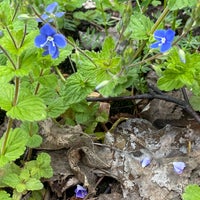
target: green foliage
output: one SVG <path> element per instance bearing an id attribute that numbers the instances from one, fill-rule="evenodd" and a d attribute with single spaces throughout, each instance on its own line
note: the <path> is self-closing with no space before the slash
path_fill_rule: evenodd
<path id="1" fill-rule="evenodd" d="M 175 0 L 169 0 L 168 2 L 168 6 L 170 10 L 175 10 L 184 8 L 188 7 L 192 7 L 196 5 L 198 1 L 199 0 L 179 0 L 173 1 Z"/>
<path id="2" fill-rule="evenodd" d="M 44 177 L 47 178 L 51 177 L 53 172 L 52 173 L 52 169 L 50 166 L 50 157 L 47 153 L 42 153 L 38 155 L 36 160 L 33 160 L 25 163 L 25 165 L 23 168 L 16 170 L 11 171 L 9 167 L 7 171 L 5 167 L 4 175 L 1 181 L 7 186 L 14 188 L 18 193 L 23 193 L 27 191 L 39 190 L 43 188 L 43 184 L 41 183 L 40 178 Z"/>
<path id="3" fill-rule="evenodd" d="M 43 56 L 44 49 L 35 47 L 34 40 L 40 33 L 39 29 L 43 23 L 38 23 L 35 19 L 44 12 L 47 5 L 54 2 L 53 0 L 19 1 L 3 0 L 0 5 L 0 109 L 4 110 L 8 119 L 6 130 L 0 140 L 0 199 L 21 199 L 27 192 L 32 191 L 29 199 L 42 199 L 44 190 L 41 178 L 49 178 L 54 174 L 50 165 L 50 156 L 45 153 L 38 154 L 35 161 L 31 155 L 31 148 L 38 148 L 42 142 L 42 138 L 39 134 L 39 122 L 48 118 L 61 119 L 71 125 L 82 124 L 85 132 L 95 134 L 94 132 L 99 123 L 106 123 L 108 119 L 108 110 L 103 110 L 100 103 L 86 101 L 87 96 L 96 90 L 102 97 L 117 97 L 125 95 L 133 95 L 133 92 L 140 93 L 147 91 L 146 76 L 148 71 L 155 70 L 159 77 L 157 83 L 160 90 L 169 91 L 185 87 L 193 93 L 190 102 L 195 110 L 200 111 L 199 103 L 200 99 L 200 55 L 198 54 L 199 38 L 193 29 L 199 25 L 199 13 L 200 7 L 197 0 L 167 1 L 168 10 L 164 8 L 160 1 L 154 0 L 141 1 L 109 0 L 94 0 L 95 6 L 91 9 L 81 9 L 86 0 L 57 1 L 59 5 L 58 11 L 66 11 L 64 16 L 50 23 L 58 32 L 66 35 L 68 44 L 65 48 L 59 48 L 59 57 L 54 59 L 49 55 Z M 152 31 L 162 27 L 170 27 L 174 30 L 178 28 L 176 38 L 173 44 L 178 46 L 163 54 L 153 54 L 157 51 L 150 51 L 149 46 L 153 35 Z M 197 186 L 188 186 L 182 197 L 188 199 L 191 191 L 198 191 Z M 82 37 L 86 44 L 80 47 L 77 33 L 78 25 L 81 25 Z M 177 15 L 177 9 L 183 9 L 180 14 L 184 13 L 184 20 Z M 159 10 L 155 9 L 155 13 L 151 11 L 152 6 L 160 5 Z M 99 138 L 103 139 L 104 133 L 100 133 Z M 26 158 L 25 151 L 29 152 Z M 83 30 L 88 30 L 86 34 Z M 73 70 L 69 69 L 72 65 Z M 5 191 L 13 191 L 8 193 Z"/>
<path id="4" fill-rule="evenodd" d="M 137 40 L 145 40 L 149 38 L 149 34 L 152 26 L 153 26 L 153 22 L 147 17 L 141 13 L 137 12 L 139 13 L 134 13 L 131 17 L 130 22 L 124 34 L 126 38 L 127 36 L 132 39 Z"/>
<path id="5" fill-rule="evenodd" d="M 13 199 L 9 196 L 11 195 L 9 194 L 5 191 L 0 190 L 0 198 L 3 200 L 11 200 Z"/>
<path id="6" fill-rule="evenodd" d="M 17 105 L 11 107 L 11 108 L 7 113 L 8 116 L 14 119 L 16 119 L 24 121 L 24 120 L 31 121 L 37 121 L 42 120 L 46 118 L 46 107 L 42 99 L 36 96 L 27 96 L 29 97 L 25 97 L 18 102 Z"/>
<path id="7" fill-rule="evenodd" d="M 6 164 L 11 161 L 15 161 L 17 159 L 24 153 L 26 146 L 27 140 L 27 136 L 26 132 L 25 132 L 21 129 L 20 128 L 16 128 L 16 129 L 10 131 L 10 134 L 9 134 L 5 149 L 6 149 L 4 153 L 0 155 L 0 167 L 5 165 Z M 0 140 L 0 146 L 2 149 L 2 145 L 5 138 L 3 136 Z"/>
<path id="8" fill-rule="evenodd" d="M 194 185 L 188 185 L 185 189 L 184 193 L 182 195 L 183 200 L 198 200 L 200 196 L 200 187 L 198 185 L 192 184 Z"/>
<path id="9" fill-rule="evenodd" d="M 180 54 L 179 56 L 178 52 L 176 48 L 171 51 L 169 56 L 167 60 L 164 64 L 165 64 L 166 68 L 163 72 L 161 78 L 159 78 L 158 83 L 158 87 L 162 90 L 169 91 L 175 89 L 179 89 L 184 86 L 186 86 L 190 88 L 194 83 L 195 79 L 197 82 L 198 78 L 198 77 L 196 73 L 197 72 L 200 61 L 199 62 L 200 57 L 199 54 L 192 54 L 186 53 L 185 58 L 186 62 L 185 63 L 181 61 Z"/>

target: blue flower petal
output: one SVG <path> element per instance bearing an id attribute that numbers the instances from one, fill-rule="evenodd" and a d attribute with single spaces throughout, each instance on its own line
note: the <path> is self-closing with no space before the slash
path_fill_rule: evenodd
<path id="1" fill-rule="evenodd" d="M 167 43 L 162 44 L 160 48 L 160 52 L 163 53 L 167 51 L 171 48 L 171 43 L 165 42 Z"/>
<path id="2" fill-rule="evenodd" d="M 166 37 L 165 35 L 167 42 L 172 42 L 174 40 L 175 32 L 173 30 L 169 29 L 166 31 Z"/>
<path id="3" fill-rule="evenodd" d="M 56 2 L 53 3 L 48 5 L 45 10 L 46 12 L 51 13 L 55 12 L 58 5 L 58 3 Z"/>
<path id="4" fill-rule="evenodd" d="M 88 193 L 86 189 L 83 187 L 79 185 L 78 184 L 76 190 L 75 188 L 76 198 L 85 198 L 85 197 Z"/>
<path id="5" fill-rule="evenodd" d="M 186 166 L 184 162 L 173 162 L 174 171 L 178 174 L 181 174 Z"/>
<path id="6" fill-rule="evenodd" d="M 159 41 L 163 38 L 165 38 L 166 34 L 166 31 L 164 30 L 156 30 L 154 33 L 154 38 Z"/>
<path id="7" fill-rule="evenodd" d="M 48 46 L 48 50 L 50 55 L 53 56 L 56 52 L 58 49 L 57 48 L 59 47 L 54 46 L 56 45 L 52 43 L 54 42 L 50 42 Z"/>
<path id="8" fill-rule="evenodd" d="M 141 164 L 143 168 L 149 165 L 151 161 L 152 160 L 148 157 L 145 157 L 141 162 Z"/>
<path id="9" fill-rule="evenodd" d="M 63 16 L 65 13 L 66 12 L 58 12 L 54 14 L 56 15 L 55 16 L 59 18 Z"/>
<path id="10" fill-rule="evenodd" d="M 47 40 L 47 37 L 44 35 L 39 35 L 37 36 L 36 37 L 34 41 L 35 42 L 35 46 L 40 48 L 42 44 L 43 46 Z"/>
<path id="11" fill-rule="evenodd" d="M 55 34 L 54 37 L 54 41 L 57 46 L 61 48 L 64 48 L 66 45 L 67 44 L 65 38 L 62 34 Z"/>
<path id="12" fill-rule="evenodd" d="M 47 36 L 54 36 L 52 35 L 56 34 L 56 32 L 54 28 L 52 28 L 48 23 L 46 24 L 40 29 L 40 33 Z"/>
<path id="13" fill-rule="evenodd" d="M 49 54 L 48 46 L 44 46 L 43 49 L 45 50 L 42 55 L 45 56 Z"/>
<path id="14" fill-rule="evenodd" d="M 44 21 L 48 19 L 50 17 L 46 14 L 43 14 L 40 16 Z M 37 18 L 37 22 L 44 22 L 39 18 Z"/>
<path id="15" fill-rule="evenodd" d="M 161 42 L 156 42 L 152 44 L 151 43 L 150 48 L 158 48 L 161 44 Z"/>

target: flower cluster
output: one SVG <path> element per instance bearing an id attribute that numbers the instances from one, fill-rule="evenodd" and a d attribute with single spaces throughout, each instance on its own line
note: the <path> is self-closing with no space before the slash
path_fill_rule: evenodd
<path id="1" fill-rule="evenodd" d="M 44 24 L 40 30 L 40 35 L 38 35 L 35 39 L 35 43 L 36 47 L 42 48 L 45 50 L 43 54 L 43 55 L 47 55 L 50 54 L 54 60 L 56 58 L 59 56 L 59 52 L 58 48 L 64 48 L 66 45 L 67 44 L 65 38 L 62 34 L 58 34 L 55 30 L 55 29 L 50 26 L 52 25 L 46 24 L 45 25 Z"/>
<path id="2" fill-rule="evenodd" d="M 150 48 L 160 48 L 160 52 L 164 53 L 165 52 L 169 50 L 171 48 L 173 40 L 174 40 L 175 32 L 173 30 L 169 29 L 167 30 L 156 30 L 154 33 L 154 38 L 158 41 L 154 43 L 152 44 L 151 44 Z"/>
<path id="3" fill-rule="evenodd" d="M 46 7 L 45 12 L 45 13 L 40 16 L 41 18 L 42 19 L 38 18 L 37 20 L 38 22 L 42 22 L 43 19 L 45 21 L 46 19 L 49 23 L 52 22 L 53 22 L 56 17 L 58 18 L 62 17 L 65 13 L 66 12 L 57 12 L 58 8 L 58 3 L 56 2 L 54 2 L 50 4 Z"/>

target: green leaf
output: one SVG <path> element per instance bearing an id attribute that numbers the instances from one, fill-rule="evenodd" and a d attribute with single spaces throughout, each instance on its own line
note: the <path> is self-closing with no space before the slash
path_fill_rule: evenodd
<path id="1" fill-rule="evenodd" d="M 199 186 L 194 184 L 195 185 L 189 185 L 186 187 L 184 192 L 182 196 L 183 198 L 183 200 L 199 200 L 200 194 L 200 188 Z"/>
<path id="2" fill-rule="evenodd" d="M 14 77 L 15 73 L 13 67 L 9 65 L 5 66 L 0 66 L 0 81 L 2 79 L 4 83 L 7 82 L 8 82 Z"/>
<path id="3" fill-rule="evenodd" d="M 40 180 L 38 180 L 34 178 L 30 178 L 25 184 L 26 185 L 26 189 L 32 191 L 37 190 L 41 190 L 43 187 L 43 185 Z"/>
<path id="4" fill-rule="evenodd" d="M 195 111 L 200 111 L 200 102 L 199 104 L 200 100 L 200 96 L 192 96 L 189 101 L 190 101 L 190 103 Z"/>
<path id="5" fill-rule="evenodd" d="M 64 99 L 60 97 L 60 98 L 55 99 L 48 105 L 47 112 L 48 117 L 55 118 L 56 118 L 61 115 L 61 114 L 65 112 L 65 111 L 68 107 L 68 103 L 67 102 L 66 104 Z"/>
<path id="6" fill-rule="evenodd" d="M 129 37 L 128 36 L 132 39 L 139 40 L 145 40 L 149 38 L 149 33 L 151 29 L 152 25 L 153 27 L 153 22 L 147 17 L 143 14 L 138 12 L 131 16 L 130 22 L 124 34 L 125 37 Z"/>
<path id="7" fill-rule="evenodd" d="M 199 61 L 200 56 L 197 54 L 192 54 L 186 53 L 185 59 L 185 63 L 181 60 L 177 49 L 175 48 L 170 51 L 170 54 L 167 60 L 168 61 L 163 64 L 166 65 L 166 69 L 162 72 L 161 78 L 158 81 L 158 87 L 162 90 L 169 91 L 175 89 L 179 89 L 184 86 L 191 88 L 193 84 L 194 86 L 195 81 L 197 81 L 199 72 L 197 72 L 199 69 L 200 59 Z"/>
<path id="8" fill-rule="evenodd" d="M 87 59 L 86 60 L 84 55 L 78 54 L 74 55 L 73 59 L 74 59 L 77 65 L 78 71 L 78 73 L 82 74 L 83 77 L 87 78 L 88 82 L 92 85 L 97 86 L 101 83 L 106 80 L 110 81 L 110 83 L 108 84 L 100 90 L 100 93 L 105 96 L 111 96 L 113 95 L 112 90 L 113 89 L 115 84 L 113 80 L 114 80 L 116 75 L 120 72 L 121 66 L 121 57 L 117 55 L 116 54 L 114 50 L 115 42 L 114 44 L 114 39 L 110 37 L 107 37 L 104 42 L 103 47 L 101 52 L 93 52 L 85 51 L 85 52 L 94 62 L 93 63 Z M 94 63 L 96 64 L 96 66 L 95 67 Z M 74 56 L 79 56 L 77 57 Z"/>
<path id="9" fill-rule="evenodd" d="M 190 7 L 190 8 L 196 5 L 198 1 L 199 0 L 175 0 L 177 1 L 173 0 L 169 0 L 168 2 L 168 6 L 170 10 L 176 10 L 188 7 Z"/>
<path id="10" fill-rule="evenodd" d="M 13 199 L 9 196 L 11 195 L 9 194 L 5 191 L 0 190 L 0 199 L 5 200 L 11 200 Z"/>
<path id="11" fill-rule="evenodd" d="M 9 162 L 10 161 L 14 161 L 20 157 L 24 152 L 26 147 L 25 146 L 27 142 L 27 133 L 22 130 L 23 129 L 17 128 L 15 129 L 10 131 L 6 145 L 5 152 L 3 155 L 0 155 L 0 166 L 2 166 Z M 1 138 L 0 142 L 0 146 L 2 149 L 2 144 L 4 140 L 5 135 Z"/>
<path id="12" fill-rule="evenodd" d="M 1 109 L 5 110 L 6 111 L 10 110 L 12 106 L 12 102 L 14 94 L 14 85 L 7 83 L 1 83 L 0 81 L 0 105 Z"/>
<path id="13" fill-rule="evenodd" d="M 28 163 L 25 163 L 25 168 L 29 170 L 32 178 L 40 179 L 42 177 L 46 178 L 50 178 L 53 174 L 53 171 L 50 165 L 51 160 L 50 156 L 46 153 L 42 153 L 40 154 L 39 154 L 36 160 L 29 161 Z"/>
<path id="14" fill-rule="evenodd" d="M 21 181 L 18 175 L 14 173 L 9 173 L 11 174 L 8 174 L 4 177 L 3 182 L 8 186 L 14 188 L 16 188 L 18 184 L 19 185 L 21 182 Z"/>
<path id="15" fill-rule="evenodd" d="M 56 75 L 54 74 L 47 74 L 49 75 L 45 75 L 41 76 L 37 79 L 39 83 L 40 83 L 46 87 L 49 88 L 54 88 L 54 89 L 56 88 L 58 79 Z"/>
<path id="16" fill-rule="evenodd" d="M 28 133 L 27 135 L 28 141 L 26 145 L 31 148 L 35 148 L 40 146 L 42 142 L 42 138 L 38 133 L 38 124 L 35 122 L 31 122 L 25 121 L 21 124 L 20 128 L 26 132 L 27 133 Z"/>
<path id="17" fill-rule="evenodd" d="M 7 113 L 8 116 L 14 119 L 16 119 L 24 121 L 37 121 L 42 120 L 46 118 L 46 107 L 42 99 L 36 96 L 28 96 L 23 99 L 19 100 L 19 101 L 16 106 L 13 106 Z"/>
<path id="18" fill-rule="evenodd" d="M 83 77 L 80 73 L 75 73 L 77 74 L 72 74 L 66 81 L 65 88 L 66 86 L 65 92 L 64 90 L 65 96 L 64 94 L 64 99 L 67 105 L 79 102 L 86 98 L 93 90 L 94 89 L 94 85 L 91 84 L 87 78 Z"/>
<path id="19" fill-rule="evenodd" d="M 33 134 L 35 135 L 30 136 L 30 137 L 27 143 L 27 147 L 32 148 L 36 148 L 40 146 L 42 142 L 42 137 L 39 135 Z"/>

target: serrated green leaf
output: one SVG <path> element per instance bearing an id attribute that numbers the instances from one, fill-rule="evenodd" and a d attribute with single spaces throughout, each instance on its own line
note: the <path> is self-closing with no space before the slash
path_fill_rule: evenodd
<path id="1" fill-rule="evenodd" d="M 27 142 L 27 133 L 22 130 L 23 129 L 17 128 L 15 129 L 10 131 L 6 145 L 6 149 L 4 154 L 2 155 L 0 155 L 0 166 L 2 166 L 9 162 L 9 161 L 13 161 L 19 158 L 24 152 L 26 147 L 25 146 Z M 0 146 L 2 149 L 3 140 L 4 142 L 4 136 L 3 136 L 0 141 Z"/>
<path id="2" fill-rule="evenodd" d="M 170 10 L 176 10 L 181 9 L 187 7 L 192 7 L 196 5 L 198 1 L 199 0 L 175 0 L 177 1 L 173 0 L 169 0 L 168 2 L 168 6 Z"/>
<path id="3" fill-rule="evenodd" d="M 13 15 L 13 11 L 15 10 L 12 4 L 12 7 L 9 0 L 5 0 L 1 2 L 0 5 L 0 12 L 1 10 L 0 15 L 1 20 L 2 19 L 1 23 L 2 23 L 4 27 L 4 25 L 8 25 L 12 22 L 11 21 Z"/>
<path id="4" fill-rule="evenodd" d="M 12 102 L 14 94 L 14 85 L 7 83 L 1 83 L 0 86 L 0 105 L 1 109 L 5 110 L 6 111 L 10 110 L 12 106 Z"/>
<path id="5" fill-rule="evenodd" d="M 30 136 L 28 142 L 27 143 L 27 147 L 31 148 L 35 148 L 40 146 L 42 142 L 42 137 L 40 135 L 34 134 L 35 135 Z"/>
<path id="6" fill-rule="evenodd" d="M 65 111 L 68 107 L 68 105 L 69 104 L 65 103 L 64 99 L 60 97 L 60 98 L 55 99 L 50 103 L 49 104 L 47 109 L 47 113 L 48 117 L 55 118 L 56 118 L 61 115 L 61 114 L 65 112 Z"/>
<path id="7" fill-rule="evenodd" d="M 26 185 L 26 189 L 32 191 L 37 190 L 41 190 L 43 187 L 43 185 L 40 180 L 38 180 L 34 178 L 30 178 L 25 184 Z"/>
<path id="8" fill-rule="evenodd" d="M 37 121 L 42 120 L 46 118 L 46 107 L 42 99 L 36 96 L 28 96 L 18 102 L 17 105 L 12 107 L 7 113 L 8 116 L 14 119 L 16 119 L 24 121 Z"/>
<path id="9" fill-rule="evenodd" d="M 44 75 L 40 77 L 37 79 L 39 83 L 40 83 L 45 86 L 45 87 L 54 89 L 56 88 L 58 79 L 56 75 L 54 74 L 47 74 L 49 75 Z"/>
<path id="10" fill-rule="evenodd" d="M 200 188 L 199 186 L 194 184 L 195 185 L 189 185 L 186 187 L 184 192 L 182 196 L 183 198 L 183 200 L 199 200 L 200 194 Z"/>
<path id="11" fill-rule="evenodd" d="M 46 153 L 43 153 L 39 154 L 36 160 L 29 161 L 29 162 L 25 164 L 25 168 L 29 170 L 32 178 L 40 179 L 42 177 L 46 178 L 50 178 L 53 174 L 53 171 L 51 166 L 50 165 L 51 160 L 50 156 Z"/>
<path id="12" fill-rule="evenodd" d="M 15 73 L 13 67 L 9 65 L 5 66 L 0 66 L 0 80 L 3 80 L 4 84 L 6 82 L 8 82 L 14 77 Z"/>
<path id="13" fill-rule="evenodd" d="M 133 39 L 140 40 L 145 40 L 149 38 L 149 33 L 153 25 L 153 22 L 147 17 L 143 14 L 138 12 L 131 16 L 130 22 L 124 34 L 126 38 L 128 36 Z"/>
<path id="14" fill-rule="evenodd" d="M 5 191 L 0 190 L 0 199 L 5 200 L 11 200 L 13 199 L 9 196 L 11 195 L 9 194 Z"/>
<path id="15" fill-rule="evenodd" d="M 186 53 L 186 61 L 184 64 L 181 60 L 177 51 L 175 48 L 170 51 L 170 55 L 168 58 L 166 64 L 165 62 L 166 68 L 162 73 L 161 77 L 158 81 L 158 87 L 162 90 L 169 91 L 175 89 L 179 89 L 184 86 L 192 87 L 192 86 L 197 79 L 198 79 L 198 75 L 197 71 L 199 68 L 200 61 L 199 60 L 200 56 L 197 54 L 192 54 Z"/>
<path id="16" fill-rule="evenodd" d="M 89 80 L 81 75 L 80 73 L 75 73 L 77 74 L 72 74 L 66 81 L 65 88 L 66 86 L 65 92 L 64 99 L 67 105 L 76 103 L 81 101 L 84 99 L 93 91 L 94 87 L 90 81 L 89 83 Z"/>
<path id="17" fill-rule="evenodd" d="M 9 173 L 11 174 L 7 174 L 4 178 L 3 181 L 6 185 L 10 187 L 14 188 L 18 187 L 16 186 L 19 185 L 21 181 L 18 175 L 14 173 Z"/>

